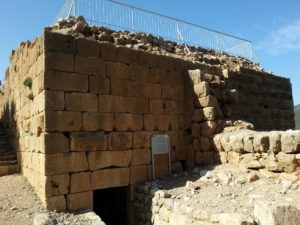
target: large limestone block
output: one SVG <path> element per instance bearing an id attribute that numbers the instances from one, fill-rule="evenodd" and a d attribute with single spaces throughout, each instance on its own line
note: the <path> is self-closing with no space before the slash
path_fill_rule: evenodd
<path id="1" fill-rule="evenodd" d="M 67 93 L 65 94 L 66 104 L 66 110 L 70 111 L 74 111 L 93 112 L 97 112 L 98 110 L 98 97 L 96 94 L 84 93 L 77 93 L 73 92 L 75 93 Z"/>
<path id="2" fill-rule="evenodd" d="M 259 199 L 261 200 L 256 200 L 254 203 L 254 216 L 257 223 L 263 225 L 296 225 L 300 224 L 300 211 L 294 206 L 286 202 L 276 201 L 270 201 L 266 199 Z"/>
<path id="3" fill-rule="evenodd" d="M 203 108 L 203 119 L 206 120 L 213 120 L 211 121 L 215 120 L 216 115 L 216 111 L 214 107 L 207 107 Z"/>
<path id="4" fill-rule="evenodd" d="M 235 165 L 238 165 L 240 163 L 241 159 L 241 153 L 231 151 L 227 153 L 227 159 L 228 163 Z"/>
<path id="5" fill-rule="evenodd" d="M 59 33 L 55 32 L 51 32 L 45 31 L 44 36 L 44 47 L 45 51 L 57 51 L 66 53 L 73 54 L 76 52 L 76 44 L 75 40 L 72 36 Z"/>
<path id="6" fill-rule="evenodd" d="M 137 165 L 146 165 L 151 163 L 151 153 L 150 149 L 134 149 L 132 152 L 132 157 L 130 165 L 134 166 Z"/>
<path id="7" fill-rule="evenodd" d="M 145 84 L 149 82 L 151 77 L 150 70 L 148 68 L 141 66 L 134 65 L 130 65 L 130 79 L 133 81 Z"/>
<path id="8" fill-rule="evenodd" d="M 50 153 L 58 153 L 69 152 L 69 139 L 62 133 L 42 133 L 40 137 L 38 137 L 38 144 L 39 142 L 38 148 L 41 153 L 49 154 Z"/>
<path id="9" fill-rule="evenodd" d="M 129 182 L 129 177 L 130 175 L 129 168 L 112 168 L 110 169 L 97 170 L 92 172 L 91 171 L 91 176 L 92 190 L 101 189 L 116 187 L 128 186 Z"/>
<path id="10" fill-rule="evenodd" d="M 151 138 L 152 132 L 146 131 L 135 131 L 137 132 L 133 132 L 133 147 L 134 149 L 145 148 L 150 148 Z"/>
<path id="11" fill-rule="evenodd" d="M 52 131 L 61 132 L 67 132 L 78 131 L 81 129 L 82 123 L 82 114 L 79 112 L 56 111 L 46 111 L 45 114 L 45 131 L 48 132 L 54 132 Z"/>
<path id="12" fill-rule="evenodd" d="M 200 124 L 200 132 L 201 136 L 205 136 L 206 137 L 210 136 L 214 134 L 217 128 L 217 124 L 213 121 L 207 121 Z"/>
<path id="13" fill-rule="evenodd" d="M 99 43 L 96 41 L 84 38 L 78 38 L 80 39 L 76 39 L 77 54 L 81 56 L 91 57 L 98 58 L 99 58 L 100 52 L 99 47 Z"/>
<path id="14" fill-rule="evenodd" d="M 69 194 L 67 196 L 67 206 L 69 211 L 84 209 L 92 209 L 93 207 L 93 192 L 91 191 L 87 191 L 89 192 L 83 192 L 79 193 Z"/>
<path id="15" fill-rule="evenodd" d="M 68 91 L 69 93 L 70 91 L 87 92 L 88 90 L 88 76 L 86 75 L 79 74 L 73 73 L 69 73 L 58 71 L 56 71 L 46 70 L 44 76 L 44 87 L 45 89 L 54 90 Z"/>
<path id="16" fill-rule="evenodd" d="M 282 151 L 286 153 L 299 153 L 300 151 L 300 130 L 294 130 L 296 131 L 288 130 L 290 131 L 283 132 L 281 138 Z"/>
<path id="17" fill-rule="evenodd" d="M 229 134 L 229 143 L 231 146 L 232 151 L 239 152 L 241 153 L 244 152 L 244 142 L 243 144 L 244 133 L 242 132 L 235 132 L 237 133 L 233 133 Z"/>
<path id="18" fill-rule="evenodd" d="M 201 109 L 194 109 L 193 112 L 192 116 L 192 120 L 195 122 L 201 122 L 203 118 L 203 110 Z"/>
<path id="19" fill-rule="evenodd" d="M 128 87 L 127 83 L 128 81 L 116 78 L 111 78 L 111 94 L 114 96 L 127 96 L 128 94 Z"/>
<path id="20" fill-rule="evenodd" d="M 275 153 L 277 153 L 281 151 L 281 136 L 282 132 L 276 131 L 272 131 L 270 132 L 269 133 L 269 137 L 270 145 L 269 150 Z"/>
<path id="21" fill-rule="evenodd" d="M 100 76 L 95 76 L 91 75 L 90 77 L 89 75 L 89 92 L 91 93 L 103 95 L 108 95 L 110 92 L 110 80 L 107 78 Z"/>
<path id="22" fill-rule="evenodd" d="M 131 150 L 129 151 L 110 151 L 90 152 L 88 155 L 88 163 L 89 161 L 90 170 L 94 170 L 112 167 L 129 167 L 131 160 L 132 156 L 132 152 Z"/>
<path id="23" fill-rule="evenodd" d="M 147 67 L 156 68 L 158 64 L 158 56 L 155 54 L 150 53 L 145 51 L 139 51 L 139 65 Z"/>
<path id="24" fill-rule="evenodd" d="M 144 116 L 144 120 L 143 127 L 144 129 L 149 131 L 158 130 L 168 130 L 170 125 L 171 119 L 169 115 L 159 115 L 145 114 Z M 175 129 L 175 127 L 172 128 Z"/>
<path id="25" fill-rule="evenodd" d="M 70 72 L 74 72 L 74 55 L 72 54 L 68 54 L 60 52 L 46 52 L 45 55 L 45 69 L 60 71 Z"/>
<path id="26" fill-rule="evenodd" d="M 126 97 L 121 96 L 103 95 L 99 95 L 99 112 L 126 112 Z"/>
<path id="27" fill-rule="evenodd" d="M 187 74 L 189 78 L 189 80 L 192 81 L 188 83 L 193 84 L 197 84 L 201 82 L 201 70 L 197 69 L 195 70 L 188 70 Z"/>
<path id="28" fill-rule="evenodd" d="M 114 113 L 100 113 L 87 112 L 83 113 L 83 123 L 82 130 L 85 131 L 112 131 L 115 123 L 114 117 Z"/>
<path id="29" fill-rule="evenodd" d="M 42 198 L 41 200 L 43 204 L 47 209 L 52 211 L 55 210 L 59 212 L 61 212 L 65 211 L 67 207 L 66 204 L 66 200 L 64 195 L 58 195 L 60 196 L 55 196 L 47 198 Z"/>
<path id="30" fill-rule="evenodd" d="M 60 175 L 56 175 L 44 177 L 42 178 L 44 186 L 42 185 L 43 192 L 44 192 L 46 197 L 50 197 L 59 195 L 63 195 L 68 193 L 69 184 L 69 180 L 70 180 L 69 174 L 62 174 Z"/>
<path id="31" fill-rule="evenodd" d="M 102 132 L 76 132 L 70 134 L 70 150 L 73 151 L 88 151 L 107 150 L 108 148 L 108 140 L 107 135 Z"/>
<path id="32" fill-rule="evenodd" d="M 202 108 L 208 107 L 212 107 L 219 108 L 217 99 L 213 96 L 211 95 L 207 95 L 209 96 L 197 98 L 194 103 L 197 108 L 203 107 Z"/>
<path id="33" fill-rule="evenodd" d="M 242 214 L 236 213 L 223 213 L 219 215 L 219 221 L 220 225 L 255 225 L 255 223 L 253 219 L 252 218 Z"/>
<path id="34" fill-rule="evenodd" d="M 44 170 L 45 175 L 51 175 L 67 173 L 72 172 L 77 172 L 84 171 L 89 169 L 89 167 L 86 155 L 84 152 L 74 152 L 72 153 L 65 153 L 51 154 L 47 154 L 43 157 L 45 157 L 44 162 L 45 172 Z"/>
<path id="35" fill-rule="evenodd" d="M 91 187 L 90 176 L 90 172 L 82 172 L 80 173 L 75 173 L 71 174 L 70 179 L 70 193 L 75 193 L 84 192 L 92 190 Z"/>
<path id="36" fill-rule="evenodd" d="M 117 49 L 115 45 L 110 43 L 102 42 L 100 44 L 100 53 L 101 51 L 100 55 L 103 60 L 110 61 L 114 62 L 117 61 Z"/>
<path id="37" fill-rule="evenodd" d="M 267 152 L 269 149 L 270 144 L 269 143 L 269 137 L 268 133 L 264 132 L 257 132 L 256 134 L 255 132 L 253 143 L 254 151 L 257 152 Z"/>
<path id="38" fill-rule="evenodd" d="M 149 113 L 149 103 L 148 98 L 138 97 L 127 97 L 127 112 L 130 113 Z"/>
<path id="39" fill-rule="evenodd" d="M 172 115 L 174 115 L 174 112 L 177 112 L 177 101 L 173 100 L 163 100 L 163 104 L 164 112 L 163 114 Z"/>
<path id="40" fill-rule="evenodd" d="M 108 77 L 120 79 L 125 80 L 129 80 L 130 78 L 130 70 L 128 65 L 121 63 L 107 63 L 107 73 Z"/>
<path id="41" fill-rule="evenodd" d="M 93 75 L 105 77 L 105 64 L 103 60 L 96 58 L 92 58 L 84 57 L 77 55 L 75 57 L 75 72 L 79 74 Z"/>
<path id="42" fill-rule="evenodd" d="M 162 100 L 158 99 L 150 99 L 149 101 L 150 109 L 150 113 L 153 114 L 159 115 L 163 114 L 163 104 Z"/>
<path id="43" fill-rule="evenodd" d="M 132 148 L 133 142 L 133 136 L 131 132 L 113 132 L 109 134 L 109 150 L 124 150 Z"/>
<path id="44" fill-rule="evenodd" d="M 57 111 L 64 110 L 65 106 L 65 96 L 63 91 L 56 91 L 46 90 L 44 91 L 45 105 L 45 110 L 50 110 L 52 111 L 59 110 Z"/>
<path id="45" fill-rule="evenodd" d="M 224 134 L 219 134 L 215 135 L 212 139 L 212 147 L 215 151 L 220 152 L 224 151 L 223 147 L 222 149 L 221 139 L 223 135 Z"/>
<path id="46" fill-rule="evenodd" d="M 194 90 L 195 96 L 199 98 L 204 97 L 208 95 L 209 95 L 210 91 L 209 93 L 209 86 L 207 82 L 200 82 L 198 83 L 193 86 L 194 88 Z"/>
<path id="47" fill-rule="evenodd" d="M 246 133 L 243 139 L 244 145 L 244 151 L 246 152 L 250 152 L 248 153 L 254 152 L 253 139 L 254 141 L 254 134 L 252 133 L 248 133 L 247 135 Z"/>
<path id="48" fill-rule="evenodd" d="M 159 69 L 160 68 L 165 69 L 171 71 L 174 69 L 174 58 L 172 57 L 167 56 L 163 55 L 159 55 L 158 60 Z"/>
<path id="49" fill-rule="evenodd" d="M 115 127 L 117 131 L 137 131 L 142 129 L 143 123 L 143 116 L 139 114 L 121 113 L 116 113 L 115 116 Z"/>
<path id="50" fill-rule="evenodd" d="M 119 61 L 123 63 L 130 64 L 137 64 L 138 62 L 138 51 L 128 48 L 124 46 L 118 46 L 117 50 L 118 60 Z"/>
<path id="51" fill-rule="evenodd" d="M 130 184 L 135 184 L 147 181 L 148 179 L 148 172 L 147 165 L 137 165 L 139 166 L 134 166 L 130 167 Z"/>
<path id="52" fill-rule="evenodd" d="M 249 154 L 245 154 L 241 155 L 241 158 L 240 165 L 246 168 L 251 169 L 259 169 L 263 168 L 263 166 L 261 162 L 260 162 L 258 157 L 257 157 L 253 154 L 251 153 L 247 153 Z"/>

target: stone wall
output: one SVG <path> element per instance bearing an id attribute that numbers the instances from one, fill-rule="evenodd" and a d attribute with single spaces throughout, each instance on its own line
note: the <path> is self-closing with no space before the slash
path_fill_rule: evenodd
<path id="1" fill-rule="evenodd" d="M 231 118 L 234 120 L 243 120 L 254 124 L 256 130 L 268 131 L 269 130 L 279 130 L 294 129 L 295 127 L 293 107 L 294 108 L 291 84 L 289 79 L 273 75 L 263 71 L 258 71 L 241 67 L 236 71 L 224 71 L 224 78 L 226 89 L 234 89 L 238 94 L 238 101 L 232 102 L 225 101 L 222 105 L 222 109 L 227 118 Z"/>
<path id="2" fill-rule="evenodd" d="M 254 111 L 244 117 L 240 109 L 251 106 L 243 97 L 249 95 L 248 100 L 254 103 L 256 98 L 263 99 L 267 93 L 258 91 L 255 96 L 250 85 L 246 90 L 234 85 L 245 85 L 243 78 L 245 70 L 240 70 L 240 74 L 229 71 L 223 71 L 220 65 L 211 65 L 194 61 L 189 61 L 173 56 L 161 55 L 110 43 L 80 38 L 46 30 L 36 41 L 21 45 L 11 58 L 11 64 L 5 78 L 1 100 L 2 119 L 7 125 L 19 156 L 19 161 L 24 175 L 30 182 L 47 208 L 59 210 L 71 210 L 93 207 L 93 190 L 133 185 L 152 179 L 152 167 L 150 147 L 150 139 L 152 134 L 167 133 L 171 138 L 172 171 L 176 172 L 192 167 L 194 163 L 200 164 L 215 162 L 218 155 L 212 148 L 210 141 L 212 135 L 223 130 L 227 120 L 237 118 L 248 119 L 260 129 L 270 129 L 269 123 L 261 123 L 269 118 L 271 113 L 278 104 L 284 106 L 279 114 L 273 114 L 272 120 L 282 121 L 286 128 L 292 128 L 290 122 L 294 119 L 289 117 L 289 105 L 292 101 L 289 88 L 285 93 L 284 100 L 271 100 L 269 109 L 258 104 L 257 108 L 264 108 L 263 113 Z M 264 81 L 265 88 L 272 84 L 272 93 L 276 91 L 274 83 L 289 86 L 289 80 L 264 73 L 254 75 Z M 156 178 L 168 175 L 167 157 L 161 156 L 156 158 Z M 32 80 L 32 87 L 25 86 L 24 82 L 29 76 Z M 245 72 L 246 77 L 251 76 Z"/>
<path id="3" fill-rule="evenodd" d="M 279 173 L 279 172 L 294 173 L 292 172 L 300 173 L 300 131 L 296 130 L 263 132 L 258 132 L 250 130 L 242 130 L 244 129 L 230 132 L 226 132 L 215 135 L 212 141 L 212 146 L 219 156 L 222 163 L 228 163 L 245 167 L 245 168 L 258 170 L 263 168 L 269 171 Z"/>

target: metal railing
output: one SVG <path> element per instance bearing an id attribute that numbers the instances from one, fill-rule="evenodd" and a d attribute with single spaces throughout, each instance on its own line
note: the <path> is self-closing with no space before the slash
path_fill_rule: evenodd
<path id="1" fill-rule="evenodd" d="M 66 0 L 65 4 L 56 18 L 65 18 L 71 15 L 81 15 L 91 24 L 105 26 L 117 30 L 126 30 L 140 32 L 150 33 L 154 35 L 162 37 L 166 40 L 175 41 L 180 44 L 184 44 L 211 49 L 220 52 L 224 52 L 230 55 L 240 56 L 252 60 L 253 56 L 252 43 L 250 41 L 227 34 L 207 28 L 187 22 L 181 20 L 156 13 L 125 4 L 111 0 Z"/>

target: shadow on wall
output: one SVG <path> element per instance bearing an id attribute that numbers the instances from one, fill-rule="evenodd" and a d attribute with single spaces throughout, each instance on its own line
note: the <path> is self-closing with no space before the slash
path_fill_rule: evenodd
<path id="1" fill-rule="evenodd" d="M 1 119 L 0 119 L 2 124 L 5 129 L 9 139 L 9 142 L 14 151 L 17 153 L 17 157 L 19 165 L 22 161 L 22 155 L 20 151 L 20 142 L 19 144 L 20 135 L 18 125 L 15 118 L 16 112 L 16 106 L 15 102 L 7 102 L 2 106 L 1 113 Z"/>

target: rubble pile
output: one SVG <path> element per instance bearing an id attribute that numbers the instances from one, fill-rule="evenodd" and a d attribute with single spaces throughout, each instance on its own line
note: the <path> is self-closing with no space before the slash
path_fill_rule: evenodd
<path id="1" fill-rule="evenodd" d="M 147 33 L 139 32 L 119 31 L 115 31 L 105 27 L 91 26 L 85 21 L 84 17 L 80 16 L 77 17 L 71 16 L 69 18 L 57 20 L 56 24 L 52 27 L 46 28 L 49 30 L 67 35 L 71 35 L 76 38 L 86 38 L 101 42 L 108 42 L 128 47 L 129 48 L 145 50 L 145 51 L 157 54 L 166 55 L 170 55 L 183 58 L 187 60 L 200 62 L 221 67 L 223 69 L 229 69 L 237 70 L 241 67 L 254 69 L 260 71 L 264 70 L 256 63 L 244 58 L 236 56 L 230 56 L 227 54 L 208 49 L 193 46 L 189 46 L 185 44 L 179 44 L 173 41 L 164 40 L 164 38 Z"/>

